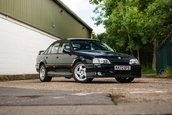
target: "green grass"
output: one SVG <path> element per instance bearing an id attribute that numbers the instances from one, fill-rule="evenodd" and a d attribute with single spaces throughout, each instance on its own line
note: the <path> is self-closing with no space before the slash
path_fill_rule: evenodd
<path id="1" fill-rule="evenodd" d="M 142 70 L 141 68 L 142 74 L 143 74 L 156 73 L 156 71 L 154 70 L 151 69 L 153 68 L 142 66 Z"/>
<path id="2" fill-rule="evenodd" d="M 160 75 L 158 76 L 168 78 L 172 78 L 172 68 L 168 67 L 165 67 L 165 68 L 164 72 Z"/>
<path id="3" fill-rule="evenodd" d="M 151 76 L 152 77 L 157 77 L 168 78 L 172 78 L 172 68 L 168 67 L 165 67 L 165 69 L 163 73 L 159 75 L 156 74 Z M 156 71 L 152 70 L 152 68 L 144 66 L 142 66 L 142 74 L 145 74 L 156 73 Z"/>

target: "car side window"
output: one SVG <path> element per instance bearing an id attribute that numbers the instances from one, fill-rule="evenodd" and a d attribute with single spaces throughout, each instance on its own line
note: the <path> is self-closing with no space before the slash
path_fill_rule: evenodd
<path id="1" fill-rule="evenodd" d="M 61 43 L 57 42 L 52 46 L 50 53 L 50 54 L 54 54 L 58 53 L 58 49 L 60 44 Z"/>
<path id="2" fill-rule="evenodd" d="M 45 54 L 49 54 L 51 50 L 53 45 L 52 45 L 43 53 Z"/>
<path id="3" fill-rule="evenodd" d="M 70 49 L 70 45 L 69 42 L 66 42 L 62 43 L 62 44 L 59 50 L 59 53 L 63 53 L 63 49 L 66 48 L 66 49 Z"/>

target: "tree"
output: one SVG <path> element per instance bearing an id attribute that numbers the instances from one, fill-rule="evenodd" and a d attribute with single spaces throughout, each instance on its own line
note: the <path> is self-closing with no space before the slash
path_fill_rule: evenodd
<path id="1" fill-rule="evenodd" d="M 171 18 L 172 20 L 171 13 L 171 1 L 169 0 L 146 0 L 142 1 L 138 0 L 90 0 L 90 3 L 95 4 L 98 6 L 94 11 L 95 13 L 99 14 L 99 16 L 93 19 L 95 20 L 97 25 L 103 23 L 105 26 L 107 34 L 107 39 L 106 41 L 112 46 L 116 46 L 119 48 L 125 49 L 126 51 L 130 51 L 131 55 L 134 55 L 134 52 L 137 52 L 137 57 L 139 61 L 140 58 L 139 53 L 141 48 L 146 44 L 152 43 L 154 47 L 153 50 L 152 68 L 155 69 L 155 62 L 156 57 L 155 53 L 157 45 L 157 43 L 159 44 L 165 41 L 170 38 L 171 34 Z"/>
<path id="2" fill-rule="evenodd" d="M 151 42 L 153 45 L 153 54 L 152 69 L 155 70 L 156 70 L 156 55 L 157 43 L 160 46 L 165 43 L 168 39 L 172 39 L 172 31 L 171 33 L 172 27 L 172 12 L 171 14 L 172 8 L 172 1 L 168 0 L 155 0 L 148 4 L 148 5 L 146 9 L 144 11 L 146 19 L 147 18 L 146 22 L 145 31 L 146 38 L 148 39 L 147 41 Z"/>
<path id="3" fill-rule="evenodd" d="M 97 21 L 97 24 L 100 24 L 100 22 L 103 22 L 105 26 L 106 30 L 108 34 L 108 38 L 112 38 L 109 40 L 114 42 L 110 42 L 112 43 L 118 47 L 126 47 L 125 50 L 130 51 L 131 55 L 134 55 L 134 50 L 138 52 L 137 53 L 138 60 L 140 60 L 139 51 L 141 44 L 140 36 L 142 36 L 145 34 L 142 32 L 143 28 L 142 29 L 143 21 L 140 21 L 141 18 L 142 20 L 143 15 L 141 14 L 143 13 L 138 10 L 139 5 L 139 1 L 137 0 L 134 2 L 130 0 L 126 1 L 113 1 L 107 0 L 102 2 L 104 2 L 104 8 L 101 4 L 101 10 L 105 10 L 104 14 L 97 9 L 99 8 L 100 10 L 100 6 L 96 9 L 95 10 L 96 13 L 100 13 L 100 16 L 99 16 L 94 20 Z M 105 18 L 105 20 L 101 20 L 101 19 Z M 101 2 L 103 1 L 98 1 Z"/>

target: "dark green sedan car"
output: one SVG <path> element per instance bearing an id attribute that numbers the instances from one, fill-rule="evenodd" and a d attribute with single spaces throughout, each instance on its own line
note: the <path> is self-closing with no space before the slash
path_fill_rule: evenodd
<path id="1" fill-rule="evenodd" d="M 40 51 L 38 56 L 37 57 L 36 69 L 39 73 L 40 81 L 44 82 L 48 82 L 51 81 L 52 77 L 59 76 L 63 76 L 67 78 L 71 78 L 73 77 L 77 82 L 86 83 L 86 82 L 90 82 L 95 78 L 103 78 L 114 77 L 118 82 L 123 83 L 127 83 L 131 82 L 135 79 L 133 78 L 137 78 L 141 77 L 141 66 L 136 58 L 128 55 L 122 55 L 117 53 L 107 45 L 103 42 L 98 40 L 86 38 L 70 38 L 66 39 L 57 41 L 52 44 L 44 51 Z"/>

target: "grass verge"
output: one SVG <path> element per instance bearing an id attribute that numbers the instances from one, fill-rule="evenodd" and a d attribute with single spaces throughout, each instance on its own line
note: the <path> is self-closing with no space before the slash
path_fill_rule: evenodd
<path id="1" fill-rule="evenodd" d="M 141 71 L 142 71 L 142 75 L 143 74 L 156 73 L 156 71 L 154 70 L 151 69 L 153 68 L 142 66 Z"/>
<path id="2" fill-rule="evenodd" d="M 165 67 L 164 72 L 158 76 L 162 77 L 167 78 L 172 78 L 172 68 L 168 67 Z"/>
<path id="3" fill-rule="evenodd" d="M 6 81 L 19 80 L 23 80 L 34 79 L 38 79 L 39 74 L 38 76 L 38 74 L 23 74 L 21 75 L 0 75 L 0 81 Z"/>

